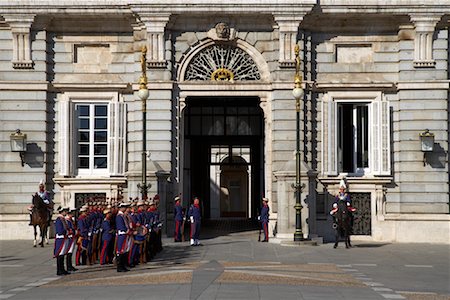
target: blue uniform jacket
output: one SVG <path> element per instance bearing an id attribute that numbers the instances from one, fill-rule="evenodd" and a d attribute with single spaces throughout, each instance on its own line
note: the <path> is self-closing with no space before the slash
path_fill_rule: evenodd
<path id="1" fill-rule="evenodd" d="M 86 219 L 87 220 L 85 216 L 80 216 L 78 219 L 78 223 L 77 223 L 80 234 L 80 236 L 86 239 L 88 236 L 88 227 L 86 223 Z"/>
<path id="2" fill-rule="evenodd" d="M 351 200 L 349 194 L 345 193 L 338 193 L 335 197 L 334 203 L 338 203 L 340 199 L 341 199 L 349 203 L 351 203 Z"/>
<path id="3" fill-rule="evenodd" d="M 189 209 L 188 215 L 190 219 L 191 216 L 193 216 L 194 220 L 194 222 L 200 222 L 201 218 L 201 216 L 200 207 L 193 204 L 192 204 Z"/>
<path id="4" fill-rule="evenodd" d="M 102 241 L 110 241 L 112 238 L 112 230 L 110 220 L 104 219 L 102 225 Z"/>
<path id="5" fill-rule="evenodd" d="M 261 209 L 260 222 L 264 223 L 268 223 L 269 221 L 269 206 L 267 205 L 263 205 L 263 207 Z"/>
<path id="6" fill-rule="evenodd" d="M 182 207 L 180 204 L 176 204 L 174 208 L 174 211 L 175 221 L 181 221 L 183 220 L 183 216 Z"/>

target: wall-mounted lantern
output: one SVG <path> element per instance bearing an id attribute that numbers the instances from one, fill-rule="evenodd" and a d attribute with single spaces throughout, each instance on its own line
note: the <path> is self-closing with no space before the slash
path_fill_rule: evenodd
<path id="1" fill-rule="evenodd" d="M 420 133 L 421 147 L 421 151 L 426 152 L 432 152 L 434 147 L 434 137 L 435 137 L 433 133 L 430 133 L 428 129 L 427 128 L 424 132 Z"/>
<path id="2" fill-rule="evenodd" d="M 433 152 L 434 146 L 434 139 L 435 137 L 433 133 L 430 133 L 428 129 L 425 130 L 425 131 L 419 134 L 421 142 L 421 151 L 424 152 L 423 163 L 424 161 L 424 167 L 426 164 L 426 153 L 429 152 Z"/>
<path id="3" fill-rule="evenodd" d="M 10 136 L 10 140 L 11 150 L 13 152 L 19 152 L 21 160 L 22 166 L 24 166 L 24 159 L 25 153 L 27 150 L 27 135 L 22 133 L 18 128 L 14 134 L 13 132 Z"/>

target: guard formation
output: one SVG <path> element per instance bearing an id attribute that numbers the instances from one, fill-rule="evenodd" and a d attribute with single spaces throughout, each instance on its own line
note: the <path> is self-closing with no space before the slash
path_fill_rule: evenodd
<path id="1" fill-rule="evenodd" d="M 162 250 L 161 230 L 162 224 L 158 209 L 159 197 L 155 196 L 151 201 L 145 201 L 137 199 L 128 201 L 118 201 L 97 197 L 90 197 L 79 210 L 71 210 L 67 207 L 59 207 L 57 216 L 55 220 L 55 239 L 54 256 L 57 261 L 57 275 L 65 275 L 77 270 L 72 264 L 72 254 L 76 245 L 75 265 L 93 265 L 99 263 L 100 265 L 117 264 L 117 272 L 127 272 L 131 268 L 139 264 L 143 264 L 151 260 L 156 254 Z"/>
<path id="2" fill-rule="evenodd" d="M 89 197 L 81 202 L 86 203 L 77 210 L 59 206 L 57 210 L 58 214 L 55 220 L 55 237 L 54 256 L 57 261 L 57 276 L 66 275 L 78 270 L 73 266 L 72 257 L 76 245 L 75 266 L 96 264 L 105 265 L 116 264 L 118 272 L 127 272 L 138 264 L 144 264 L 151 260 L 158 252 L 162 251 L 162 224 L 158 209 L 160 196 L 156 196 L 148 201 L 137 199 L 128 201 L 109 199 L 102 196 L 98 197 Z M 176 196 L 174 208 L 175 229 L 174 242 L 184 242 L 185 223 L 190 222 L 190 246 L 200 246 L 199 238 L 201 225 L 201 212 L 200 201 L 198 197 L 194 197 L 193 203 L 185 211 L 181 204 L 181 196 Z M 269 238 L 268 230 L 269 216 L 268 198 L 264 198 L 259 218 L 264 236 L 263 242 L 268 242 Z"/>

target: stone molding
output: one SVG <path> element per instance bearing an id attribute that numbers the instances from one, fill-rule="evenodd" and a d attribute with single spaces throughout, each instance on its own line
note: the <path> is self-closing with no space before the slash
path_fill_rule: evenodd
<path id="1" fill-rule="evenodd" d="M 166 26 L 170 18 L 170 14 L 151 14 L 141 13 L 138 15 L 140 19 L 145 25 L 145 29 L 147 34 L 147 68 L 164 68 L 167 66 L 167 62 L 165 58 L 165 32 Z"/>
<path id="2" fill-rule="evenodd" d="M 427 68 L 435 66 L 435 61 L 433 58 L 433 36 L 435 29 L 436 24 L 439 22 L 442 16 L 432 15 L 425 15 L 417 14 L 419 15 L 412 14 L 410 17 L 415 26 L 414 53 L 414 60 L 413 65 L 417 68 Z"/>
<path id="3" fill-rule="evenodd" d="M 295 68 L 295 57 L 294 48 L 297 42 L 298 31 L 299 27 L 304 15 L 289 16 L 279 15 L 274 16 L 275 21 L 278 25 L 279 29 L 279 66 L 283 68 Z"/>
<path id="4" fill-rule="evenodd" d="M 31 56 L 31 40 L 30 35 L 31 27 L 34 21 L 35 15 L 19 14 L 13 14 L 9 15 L 3 15 L 6 23 L 10 26 L 13 38 L 13 53 L 12 64 L 14 69 L 33 69 L 33 62 Z"/>

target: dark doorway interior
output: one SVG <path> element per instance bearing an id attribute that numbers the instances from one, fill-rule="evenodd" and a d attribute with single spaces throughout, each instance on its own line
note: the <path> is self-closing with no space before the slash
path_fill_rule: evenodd
<path id="1" fill-rule="evenodd" d="M 196 196 L 200 198 L 202 205 L 202 211 L 204 219 L 243 218 L 252 218 L 257 215 L 260 207 L 260 200 L 263 194 L 264 181 L 264 159 L 263 154 L 264 140 L 263 135 L 264 131 L 263 114 L 259 104 L 260 100 L 256 97 L 191 97 L 186 99 L 187 106 L 184 112 L 184 148 L 185 152 L 184 175 L 184 195 L 191 199 Z"/>

